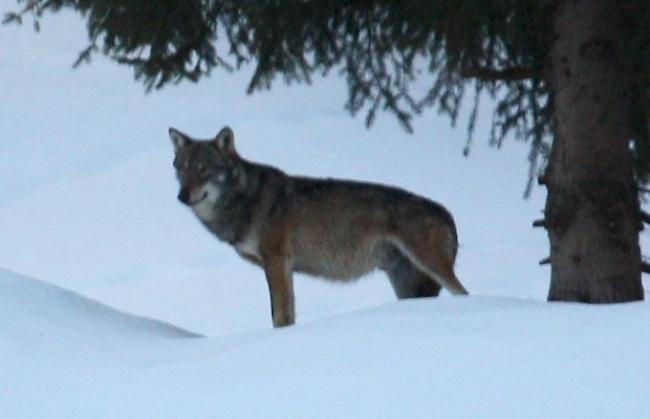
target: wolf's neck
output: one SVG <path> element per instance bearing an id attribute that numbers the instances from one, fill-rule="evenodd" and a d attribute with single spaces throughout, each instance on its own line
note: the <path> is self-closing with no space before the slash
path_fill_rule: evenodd
<path id="1" fill-rule="evenodd" d="M 255 206 L 258 200 L 259 183 L 260 181 L 258 173 L 246 173 L 246 185 L 242 190 L 232 191 L 224 190 L 211 211 L 212 217 L 208 218 L 202 220 L 206 227 L 216 235 L 221 240 L 233 244 L 241 240 L 247 232 L 251 222 Z"/>
<path id="2" fill-rule="evenodd" d="M 241 240 L 250 225 L 252 212 L 252 206 L 248 199 L 245 199 L 245 196 L 241 196 L 239 200 L 235 197 L 227 202 L 218 202 L 214 209 L 214 217 L 208 221 L 204 220 L 204 224 L 221 240 L 233 244 Z"/>

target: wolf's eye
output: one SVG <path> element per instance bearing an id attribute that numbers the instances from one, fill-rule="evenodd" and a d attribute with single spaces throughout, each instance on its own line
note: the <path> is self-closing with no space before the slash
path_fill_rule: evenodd
<path id="1" fill-rule="evenodd" d="M 203 164 L 199 163 L 197 165 L 197 171 L 200 176 L 205 177 L 209 174 L 208 171 L 208 170 Z"/>

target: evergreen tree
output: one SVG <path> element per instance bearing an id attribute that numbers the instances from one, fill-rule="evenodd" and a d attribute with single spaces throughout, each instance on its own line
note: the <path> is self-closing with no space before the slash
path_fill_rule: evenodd
<path id="1" fill-rule="evenodd" d="M 183 80 L 199 81 L 217 67 L 231 71 L 248 62 L 255 62 L 255 71 L 248 87 L 249 92 L 269 88 L 278 74 L 287 82 L 309 82 L 312 76 L 335 70 L 345 76 L 349 93 L 345 107 L 353 114 L 364 112 L 369 127 L 380 109 L 393 113 L 408 131 L 413 117 L 432 107 L 455 121 L 466 93 L 474 99 L 468 125 L 468 147 L 472 139 L 480 97 L 487 95 L 495 101 L 491 142 L 498 144 L 510 135 L 531 142 L 529 188 L 536 176 L 549 189 L 544 218 L 533 225 L 546 227 L 550 241 L 551 284 L 548 299 L 599 303 L 644 299 L 641 271 L 650 269 L 641 259 L 639 232 L 650 217 L 640 210 L 639 190 L 644 191 L 650 169 L 650 5 L 647 0 L 489 0 L 472 2 L 463 0 L 397 1 L 229 0 L 18 0 L 21 10 L 5 15 L 5 22 L 20 21 L 32 15 L 37 28 L 41 14 L 69 7 L 86 17 L 90 43 L 79 55 L 77 65 L 99 52 L 134 69 L 136 77 L 152 90 Z M 415 82 L 429 87 L 424 92 L 414 87 Z"/>

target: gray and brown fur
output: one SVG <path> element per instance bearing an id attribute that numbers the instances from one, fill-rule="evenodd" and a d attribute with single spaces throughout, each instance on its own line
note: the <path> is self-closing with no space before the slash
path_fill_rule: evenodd
<path id="1" fill-rule="evenodd" d="M 438 296 L 441 285 L 454 294 L 468 294 L 455 275 L 453 268 L 457 250 L 457 235 L 453 218 L 447 210 L 439 204 L 394 187 L 353 181 L 290 176 L 276 168 L 247 161 L 239 156 L 234 146 L 234 133 L 225 126 L 214 139 L 198 141 L 172 128 L 168 131 L 175 147 L 174 163 L 181 188 L 177 199 L 190 206 L 203 224 L 221 240 L 231 244 L 241 256 L 264 269 L 269 288 L 273 323 L 275 327 L 290 325 L 296 322 L 292 273 L 297 272 L 343 281 L 352 280 L 378 268 L 386 272 L 398 298 Z"/>

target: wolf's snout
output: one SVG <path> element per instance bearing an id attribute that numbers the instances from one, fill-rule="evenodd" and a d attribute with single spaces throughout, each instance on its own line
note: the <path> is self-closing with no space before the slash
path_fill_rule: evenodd
<path id="1" fill-rule="evenodd" d="M 189 204 L 190 200 L 190 194 L 189 189 L 184 187 L 179 192 L 177 197 L 179 201 L 187 205 Z"/>
<path id="2" fill-rule="evenodd" d="M 205 191 L 204 188 L 198 187 L 181 187 L 177 197 L 179 201 L 189 206 L 194 206 L 198 204 L 208 197 L 208 191 Z"/>

